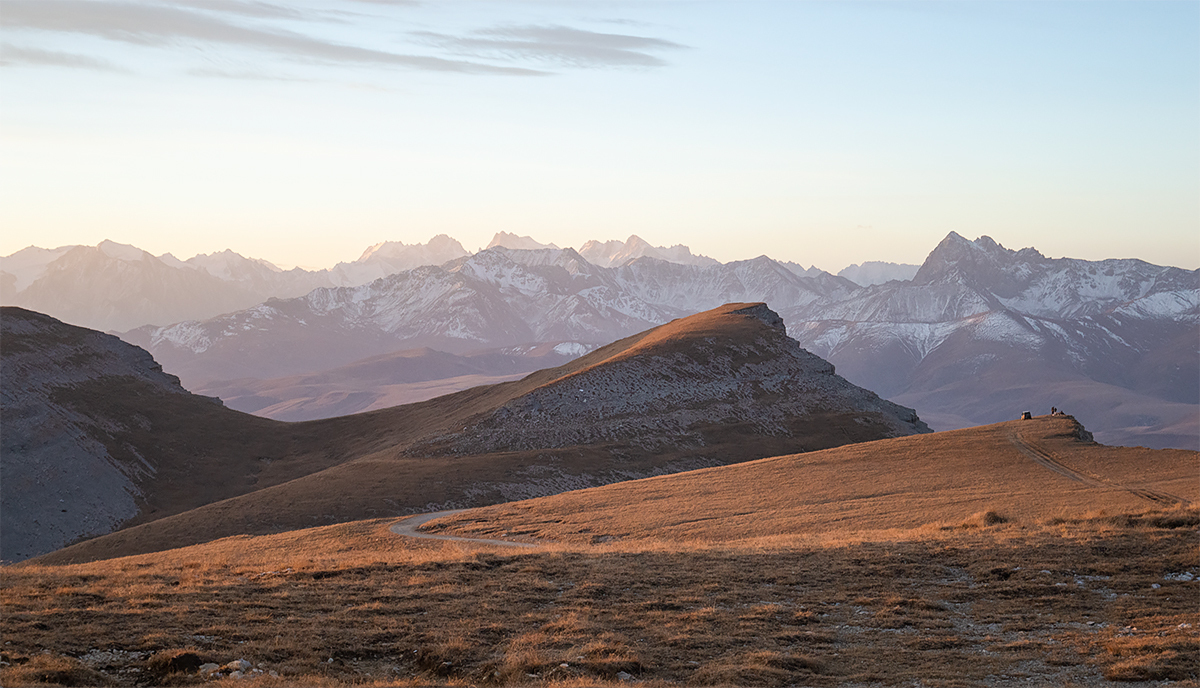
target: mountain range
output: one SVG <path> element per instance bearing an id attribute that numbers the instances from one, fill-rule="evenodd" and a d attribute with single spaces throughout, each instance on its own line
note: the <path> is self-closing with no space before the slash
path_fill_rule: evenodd
<path id="1" fill-rule="evenodd" d="M 229 253 L 191 258 L 192 269 L 171 268 L 158 258 L 107 242 L 96 249 L 25 250 L 2 260 L 5 281 L 54 315 L 110 312 L 132 323 L 124 304 L 153 304 L 142 285 L 155 284 L 158 303 L 178 293 L 176 309 L 195 308 L 190 294 L 201 292 L 222 315 L 127 330 L 120 336 L 147 349 L 188 388 L 221 397 L 235 407 L 283 419 L 306 419 L 418 400 L 460 387 L 434 379 L 381 382 L 374 387 L 344 367 L 389 354 L 400 367 L 414 363 L 397 352 L 427 349 L 483 363 L 489 351 L 586 351 L 656 325 L 729 302 L 764 301 L 780 313 L 790 332 L 805 347 L 831 361 L 849 380 L 919 410 L 934 428 L 943 430 L 997 422 L 1025 411 L 1068 407 L 1106 443 L 1200 448 L 1200 273 L 1127 259 L 1096 261 L 1047 258 L 1033 248 L 1010 251 L 986 236 L 971 241 L 951 232 L 919 266 L 874 263 L 851 266 L 838 275 L 764 257 L 722 264 L 692 255 L 686 247 L 654 247 L 635 236 L 624 242 L 587 242 L 579 252 L 500 232 L 485 251 L 470 256 L 453 240 L 439 236 L 425 245 L 382 244 L 368 249 L 354 265 L 362 280 L 406 265 L 453 254 L 446 262 L 399 271 L 356 286 L 345 263 L 320 275 L 332 284 L 335 273 L 352 286 L 292 286 L 303 295 L 268 299 L 242 309 L 232 307 L 264 293 L 259 287 L 232 294 L 238 284 L 260 284 L 220 265 L 240 264 L 282 282 L 317 273 L 281 272 Z M 457 385 L 503 379 L 536 366 L 527 360 L 513 368 L 478 366 Z M 105 296 L 113 283 L 130 292 L 126 301 Z M 67 293 L 49 287 L 69 283 Z"/>
<path id="2" fill-rule="evenodd" d="M 265 260 L 245 257 L 230 250 L 180 260 L 169 253 L 157 257 L 137 247 L 106 240 L 94 247 L 77 245 L 46 249 L 32 246 L 0 258 L 0 303 L 30 308 L 79 325 L 107 331 L 122 331 L 145 325 L 166 325 L 184 320 L 203 319 L 246 308 L 273 298 L 299 297 L 317 288 L 352 287 L 422 266 L 435 266 L 470 255 L 457 240 L 440 234 L 421 245 L 388 240 L 368 247 L 358 259 L 321 270 L 282 269 Z M 687 247 L 656 248 L 634 235 L 626 241 L 588 242 L 584 248 L 592 259 L 605 266 L 618 264 L 645 255 L 674 262 L 716 264 L 714 260 L 691 254 Z M 500 231 L 488 246 L 522 250 L 558 247 Z"/>
<path id="3" fill-rule="evenodd" d="M 112 551 L 155 551 L 237 534 L 278 532 L 324 523 L 488 504 L 641 477 L 929 431 L 914 413 L 834 375 L 833 367 L 786 337 L 780 317 L 762 304 L 730 304 L 627 337 L 557 367 L 541 370 L 515 381 L 477 387 L 423 402 L 324 420 L 287 424 L 230 410 L 216 400 L 189 393 L 146 352 L 114 337 L 12 306 L 0 311 L 3 432 L 0 449 L 0 559 L 21 559 L 57 549 L 77 539 L 118 531 L 71 548 L 97 559 Z"/>
<path id="4" fill-rule="evenodd" d="M 189 321 L 166 327 L 145 327 L 122 334 L 126 340 L 148 349 L 191 389 L 230 379 L 287 376 L 320 371 L 391 351 L 423 347 L 454 353 L 546 342 L 576 343 L 586 348 L 604 344 L 662 323 L 731 302 L 747 301 L 750 293 L 772 303 L 803 303 L 857 288 L 851 282 L 822 272 L 820 277 L 802 277 L 767 258 L 701 267 L 639 257 L 616 269 L 593 266 L 572 249 L 515 250 L 497 247 L 439 266 L 425 266 L 354 288 L 318 289 L 297 299 L 271 300 L 252 308 L 203 321 Z"/>
<path id="5" fill-rule="evenodd" d="M 573 249 L 490 249 L 448 263 L 396 274 L 358 288 L 320 289 L 297 299 L 272 301 L 214 319 L 135 329 L 121 336 L 148 349 L 188 387 L 221 394 L 227 380 L 311 374 L 393 351 L 423 347 L 454 353 L 546 343 L 594 347 L 660 323 L 733 301 L 764 301 L 781 313 L 790 333 L 808 349 L 834 363 L 847 379 L 921 411 L 937 430 L 998 422 L 1032 409 L 1070 408 L 1107 443 L 1187 448 L 1200 446 L 1200 273 L 1127 259 L 1100 261 L 1047 258 L 1034 249 L 1009 250 L 987 237 L 971 241 L 952 232 L 932 251 L 912 279 L 865 286 L 815 269 L 799 270 L 766 257 L 717 265 L 687 265 L 642 256 L 611 269 L 594 265 Z"/>
<path id="6" fill-rule="evenodd" d="M 779 310 L 789 325 L 789 332 L 808 349 L 836 363 L 843 374 L 889 398 L 917 406 L 935 428 L 946 429 L 1000 421 L 1028 409 L 1068 408 L 1091 427 L 1104 443 L 1196 449 L 1200 439 L 1200 272 L 1157 266 L 1133 259 L 1095 261 L 1047 258 L 1034 249 L 1009 250 L 985 236 L 971 242 L 952 232 L 931 253 L 911 282 L 889 282 L 859 290 L 848 296 Z"/>

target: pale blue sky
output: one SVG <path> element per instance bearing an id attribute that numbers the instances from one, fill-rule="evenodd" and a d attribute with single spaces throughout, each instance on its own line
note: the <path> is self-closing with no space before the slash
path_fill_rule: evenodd
<path id="1" fill-rule="evenodd" d="M 991 236 L 1010 248 L 1035 246 L 1048 255 L 1086 258 L 1131 257 L 1189 268 L 1200 267 L 1200 2 L 1001 2 L 379 2 L 6 0 L 0 8 L 0 256 L 32 244 L 46 247 L 110 239 L 181 257 L 228 248 L 285 265 L 328 266 L 382 240 L 418 242 L 446 232 L 474 251 L 502 230 L 565 246 L 637 234 L 657 245 L 681 243 L 723 261 L 766 255 L 832 270 L 869 259 L 918 263 L 947 232 Z"/>

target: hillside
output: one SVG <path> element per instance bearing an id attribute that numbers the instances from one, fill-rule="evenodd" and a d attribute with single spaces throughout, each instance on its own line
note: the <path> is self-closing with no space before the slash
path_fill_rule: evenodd
<path id="1" fill-rule="evenodd" d="M 724 542 L 751 538 L 796 535 L 835 537 L 874 531 L 902 530 L 1000 519 L 1027 524 L 1059 517 L 1076 518 L 1092 512 L 1124 513 L 1200 503 L 1200 455 L 1193 451 L 1111 447 L 1096 444 L 1074 418 L 1043 416 L 975 428 L 889 439 L 618 484 L 474 510 L 431 522 L 425 530 L 481 537 L 516 535 L 556 542 L 600 542 L 642 540 Z"/>
<path id="2" fill-rule="evenodd" d="M 290 425 L 237 413 L 174 388 L 179 404 L 203 403 L 207 413 L 192 412 L 91 373 L 86 394 L 74 390 L 71 405 L 82 414 L 109 413 L 104 428 L 138 420 L 137 428 L 113 435 L 112 446 L 145 457 L 156 472 L 137 483 L 145 505 L 125 530 L 75 545 L 55 555 L 69 559 L 94 558 L 162 549 L 239 533 L 261 533 L 382 515 L 397 515 L 453 506 L 476 506 L 682 470 L 928 431 L 913 411 L 885 401 L 836 377 L 831 366 L 803 350 L 785 334 L 777 316 L 760 304 L 732 304 L 621 340 L 559 367 L 535 372 L 520 380 L 468 390 L 420 403 L 349 416 Z M 24 312 L 16 319 L 42 318 L 51 329 L 81 336 L 102 336 Z M 45 484 L 55 496 L 73 487 L 78 479 L 67 475 Z M 42 378 L 56 370 L 51 362 L 75 360 L 59 357 L 41 362 Z M 142 351 L 120 344 L 148 365 L 154 364 Z"/>
<path id="3" fill-rule="evenodd" d="M 334 439 L 310 428 L 291 426 L 226 409 L 217 400 L 188 393 L 145 352 L 112 336 L 65 324 L 47 316 L 15 307 L 0 308 L 0 407 L 4 422 L 0 448 L 1 559 L 21 559 L 53 550 L 79 538 L 104 534 L 120 526 L 175 513 L 303 475 L 364 452 L 352 435 Z"/>
<path id="4" fill-rule="evenodd" d="M 822 687 L 1195 685 L 1200 574 L 1194 540 L 1200 512 L 1173 499 L 1198 499 L 1196 452 L 1100 447 L 1070 418 L 1042 417 L 979 428 L 871 442 L 799 456 L 784 456 L 474 510 L 435 523 L 463 532 L 508 539 L 557 538 L 524 548 L 401 537 L 394 518 L 380 518 L 259 536 L 242 535 L 160 552 L 66 566 L 61 553 L 0 570 L 0 629 L 6 641 L 0 681 L 15 686 L 46 679 L 82 685 L 181 685 L 216 680 L 295 686 L 607 686 Z"/>

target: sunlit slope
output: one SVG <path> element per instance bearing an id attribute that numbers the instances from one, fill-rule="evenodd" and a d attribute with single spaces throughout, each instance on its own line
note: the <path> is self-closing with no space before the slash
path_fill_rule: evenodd
<path id="1" fill-rule="evenodd" d="M 790 534 L 823 535 L 932 526 L 986 525 L 988 512 L 1017 523 L 1100 512 L 1119 513 L 1200 501 L 1200 454 L 1191 451 L 1109 447 L 1078 439 L 1083 430 L 1071 417 L 1042 417 L 954 431 L 889 439 L 613 485 L 475 510 L 431 523 L 427 528 L 484 536 L 531 537 L 571 542 L 643 539 L 722 541 Z"/>

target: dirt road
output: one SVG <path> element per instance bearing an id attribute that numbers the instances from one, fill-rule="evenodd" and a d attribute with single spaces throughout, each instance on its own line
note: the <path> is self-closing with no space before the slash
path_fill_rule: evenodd
<path id="1" fill-rule="evenodd" d="M 421 526 L 430 521 L 443 517 L 460 513 L 466 509 L 457 509 L 423 514 L 407 517 L 392 525 L 389 530 L 398 535 L 409 537 L 502 546 L 521 548 L 536 548 L 538 544 L 492 539 L 471 538 L 425 533 L 416 530 Z"/>

